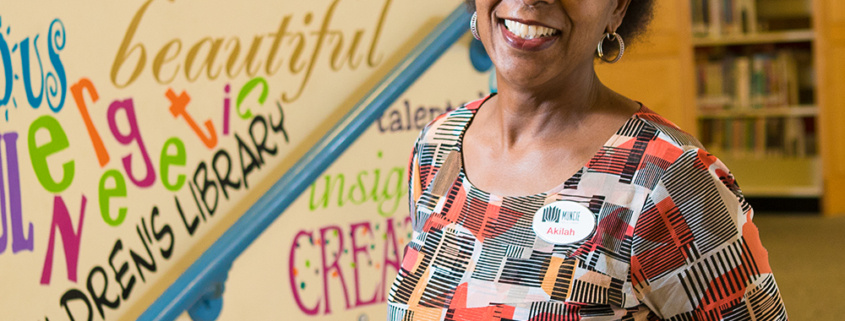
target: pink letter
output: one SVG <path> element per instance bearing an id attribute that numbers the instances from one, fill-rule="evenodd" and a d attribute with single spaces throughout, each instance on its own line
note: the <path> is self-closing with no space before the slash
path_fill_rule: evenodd
<path id="1" fill-rule="evenodd" d="M 394 270 L 398 272 L 402 263 L 401 258 L 398 253 L 398 246 L 393 225 L 393 218 L 388 218 L 385 223 L 386 229 L 386 236 L 384 248 L 384 262 L 382 270 L 382 277 L 381 286 L 384 291 L 382 291 L 381 303 L 386 300 L 386 279 L 388 266 L 391 266 Z M 389 244 L 393 247 L 392 253 L 394 259 L 390 259 L 388 255 L 392 251 L 389 251 Z"/>
<path id="2" fill-rule="evenodd" d="M 61 233 L 67 268 L 68 279 L 77 283 L 77 269 L 79 252 L 86 202 L 86 198 L 83 194 L 82 198 L 80 214 L 76 232 L 74 232 L 71 219 L 69 213 L 65 204 L 60 196 L 55 196 L 54 201 L 54 209 L 47 252 L 44 265 L 42 271 L 41 284 L 50 284 L 51 275 L 53 263 L 53 257 L 56 229 Z"/>
<path id="3" fill-rule="evenodd" d="M 324 297 L 326 302 L 324 310 L 325 314 L 330 314 L 329 277 L 331 271 L 334 270 L 341 283 L 343 290 L 346 303 L 346 309 L 350 308 L 348 292 L 339 262 L 340 255 L 341 255 L 344 248 L 343 243 L 343 232 L 338 226 L 329 226 L 324 228 L 320 229 L 320 243 L 322 255 L 322 268 L 324 284 Z M 338 238 L 338 244 L 333 263 L 329 265 L 326 265 L 327 260 L 326 253 L 326 244 L 327 232 L 331 230 L 337 232 Z"/>
<path id="4" fill-rule="evenodd" d="M 110 128 L 112 133 L 119 143 L 126 145 L 130 144 L 133 140 L 137 142 L 146 167 L 146 174 L 143 180 L 138 180 L 134 175 L 131 169 L 132 161 L 132 154 L 129 154 L 122 158 L 125 171 L 130 180 L 138 187 L 148 187 L 154 184 L 155 178 L 154 170 L 149 156 L 146 149 L 139 129 L 132 98 L 122 101 L 115 101 L 109 106 L 108 113 L 108 119 Z M 116 119 L 116 114 L 119 109 L 123 109 L 126 114 L 130 129 L 129 134 L 123 135 L 117 126 Z"/>
<path id="5" fill-rule="evenodd" d="M 305 306 L 300 297 L 295 276 L 295 253 L 300 237 L 308 236 L 309 238 L 313 238 L 313 233 L 302 230 L 295 236 L 290 252 L 289 261 L 289 274 L 291 289 L 297 304 L 301 311 L 308 315 L 317 315 L 319 308 L 319 299 L 314 308 L 309 308 Z"/>
<path id="6" fill-rule="evenodd" d="M 368 257 L 370 256 L 366 245 L 358 248 L 356 240 L 357 233 L 355 232 L 360 228 L 364 228 L 364 233 L 369 232 L 371 240 L 373 237 L 371 226 L 370 222 L 363 222 L 350 225 L 351 232 L 350 230 L 352 245 L 352 258 L 355 266 L 354 275 L 356 298 L 356 307 L 375 303 L 378 297 L 380 286 L 376 285 L 376 290 L 372 298 L 367 301 L 362 301 L 360 291 L 359 274 L 358 253 L 364 252 Z"/>

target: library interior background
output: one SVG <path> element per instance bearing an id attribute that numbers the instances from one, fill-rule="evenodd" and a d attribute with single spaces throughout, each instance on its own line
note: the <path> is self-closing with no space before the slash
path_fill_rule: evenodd
<path id="1" fill-rule="evenodd" d="M 0 1 L 0 186 L 0 320 L 134 320 L 141 315 L 284 174 L 460 4 L 462 0 L 329 0 L 288 1 L 41 0 Z M 658 0 L 655 18 L 648 30 L 616 64 L 596 63 L 600 78 L 609 87 L 644 104 L 691 133 L 730 168 L 750 204 L 791 320 L 840 320 L 845 313 L 845 259 L 839 246 L 845 245 L 845 0 Z M 385 320 L 387 290 L 401 263 L 401 252 L 412 236 L 408 217 L 407 160 L 417 134 L 432 118 L 495 91 L 494 70 L 479 57 L 471 35 L 465 33 L 245 250 L 228 271 L 219 320 Z M 192 319 L 186 312 L 178 320 Z"/>

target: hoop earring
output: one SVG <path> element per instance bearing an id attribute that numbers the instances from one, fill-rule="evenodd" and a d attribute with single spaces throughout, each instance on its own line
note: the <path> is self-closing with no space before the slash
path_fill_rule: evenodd
<path id="1" fill-rule="evenodd" d="M 606 33 L 602 38 L 598 44 L 597 49 L 598 55 L 600 59 L 608 63 L 612 64 L 617 62 L 623 57 L 625 50 L 625 44 L 621 36 L 620 36 L 615 32 L 611 33 Z M 603 45 L 605 40 L 617 41 L 619 45 L 619 51 L 617 55 L 614 59 L 607 59 L 604 54 Z"/>
<path id="2" fill-rule="evenodd" d="M 473 35 L 476 40 L 480 40 L 480 37 L 478 33 L 477 26 L 477 12 L 474 12 L 471 19 L 470 24 L 471 31 Z"/>

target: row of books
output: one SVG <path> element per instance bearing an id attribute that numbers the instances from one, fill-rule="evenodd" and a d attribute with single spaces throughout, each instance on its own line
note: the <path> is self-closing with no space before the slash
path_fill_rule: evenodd
<path id="1" fill-rule="evenodd" d="M 726 36 L 757 32 L 757 13 L 755 0 L 690 0 L 692 13 L 692 28 L 694 36 L 699 37 L 712 37 L 716 38 Z"/>
<path id="2" fill-rule="evenodd" d="M 749 56 L 726 56 L 718 60 L 699 60 L 696 64 L 699 108 L 706 109 L 750 109 L 768 107 L 794 106 L 799 104 L 799 94 L 800 90 L 798 64 L 795 53 L 790 50 L 782 50 L 771 53 L 760 53 Z"/>
<path id="3" fill-rule="evenodd" d="M 812 157 L 817 155 L 816 128 L 814 117 L 773 117 L 769 118 L 708 119 L 701 120 L 701 141 L 707 150 L 717 155 L 728 153 L 736 157 L 762 158 L 767 157 Z"/>

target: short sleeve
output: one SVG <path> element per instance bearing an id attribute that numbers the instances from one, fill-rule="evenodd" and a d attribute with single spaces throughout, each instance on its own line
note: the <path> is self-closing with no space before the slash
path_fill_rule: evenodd
<path id="1" fill-rule="evenodd" d="M 768 260 L 768 255 L 761 242 L 757 228 L 752 221 L 754 212 L 743 196 L 734 178 L 722 162 L 704 150 L 696 148 L 685 151 L 668 167 L 647 199 L 634 228 L 630 276 L 633 288 L 639 300 L 646 305 L 660 318 L 678 320 L 788 320 L 787 314 Z"/>

